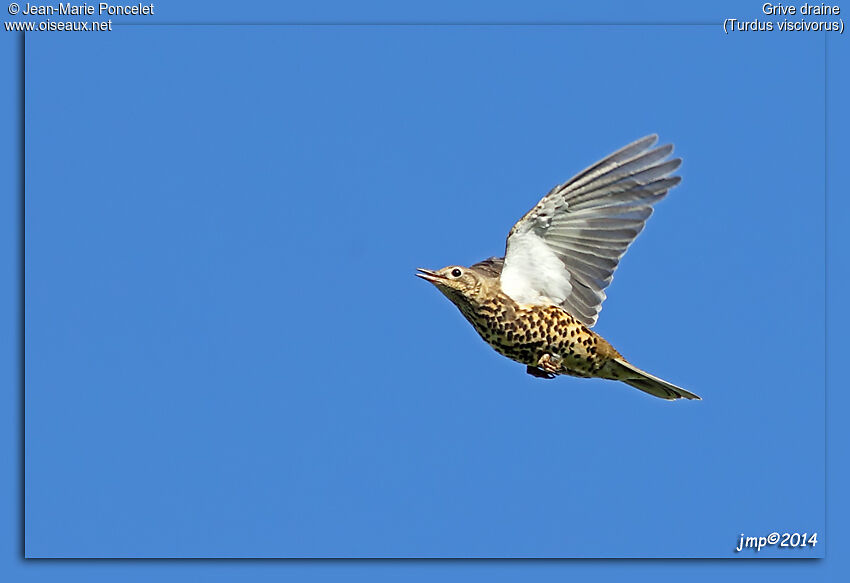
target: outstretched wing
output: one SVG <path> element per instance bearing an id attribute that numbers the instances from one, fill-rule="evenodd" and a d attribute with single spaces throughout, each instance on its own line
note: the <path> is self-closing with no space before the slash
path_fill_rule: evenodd
<path id="1" fill-rule="evenodd" d="M 669 189 L 680 182 L 681 177 L 669 175 L 681 165 L 681 159 L 664 160 L 673 152 L 673 145 L 654 146 L 658 137 L 651 134 L 626 146 L 553 189 L 511 229 L 507 241 L 505 260 L 500 279 L 503 292 L 519 303 L 527 304 L 560 305 L 585 325 L 593 326 L 606 296 L 604 289 L 609 285 L 621 257 L 643 228 L 652 211 L 652 206 L 666 195 Z"/>

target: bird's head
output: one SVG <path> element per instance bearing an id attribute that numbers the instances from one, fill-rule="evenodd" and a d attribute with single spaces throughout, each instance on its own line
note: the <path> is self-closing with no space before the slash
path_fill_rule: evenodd
<path id="1" fill-rule="evenodd" d="M 487 294 L 493 284 L 495 279 L 481 272 L 473 267 L 466 267 L 455 265 L 451 265 L 435 271 L 422 268 L 418 268 L 416 275 L 434 285 L 456 305 L 476 303 Z"/>

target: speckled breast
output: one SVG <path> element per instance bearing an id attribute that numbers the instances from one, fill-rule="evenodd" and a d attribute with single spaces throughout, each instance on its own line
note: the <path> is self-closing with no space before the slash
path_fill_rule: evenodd
<path id="1" fill-rule="evenodd" d="M 543 306 L 519 305 L 509 298 L 501 296 L 492 299 L 472 310 L 465 309 L 461 310 L 482 338 L 499 353 L 515 361 L 535 367 L 542 355 L 547 354 L 563 358 L 561 374 L 584 377 L 594 376 L 614 350 L 606 341 L 594 333 L 559 306 Z"/>

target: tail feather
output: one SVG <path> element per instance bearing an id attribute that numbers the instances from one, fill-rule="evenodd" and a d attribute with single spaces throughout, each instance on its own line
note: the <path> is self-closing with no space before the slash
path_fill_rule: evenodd
<path id="1" fill-rule="evenodd" d="M 660 398 L 668 400 L 675 400 L 680 398 L 702 400 L 699 396 L 648 373 L 636 367 L 622 358 L 616 358 L 610 361 L 611 365 L 606 376 L 608 378 L 622 381 L 633 387 Z"/>

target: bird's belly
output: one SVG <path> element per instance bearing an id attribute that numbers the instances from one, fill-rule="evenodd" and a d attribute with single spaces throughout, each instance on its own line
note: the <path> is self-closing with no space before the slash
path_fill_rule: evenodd
<path id="1" fill-rule="evenodd" d="M 516 318 L 504 321 L 473 322 L 474 326 L 484 340 L 499 353 L 517 362 L 530 366 L 538 366 L 541 357 L 546 354 L 560 358 L 560 374 L 584 377 L 591 376 L 601 368 L 605 361 L 598 353 L 599 337 L 558 307 L 540 307 L 518 313 Z"/>
<path id="2" fill-rule="evenodd" d="M 559 343 L 554 344 L 534 342 L 509 344 L 494 342 L 488 342 L 498 353 L 517 362 L 531 366 L 537 366 L 544 354 L 560 358 L 560 374 L 583 377 L 590 377 L 602 366 L 596 354 L 590 354 L 582 347 L 576 347 L 571 351 Z"/>

